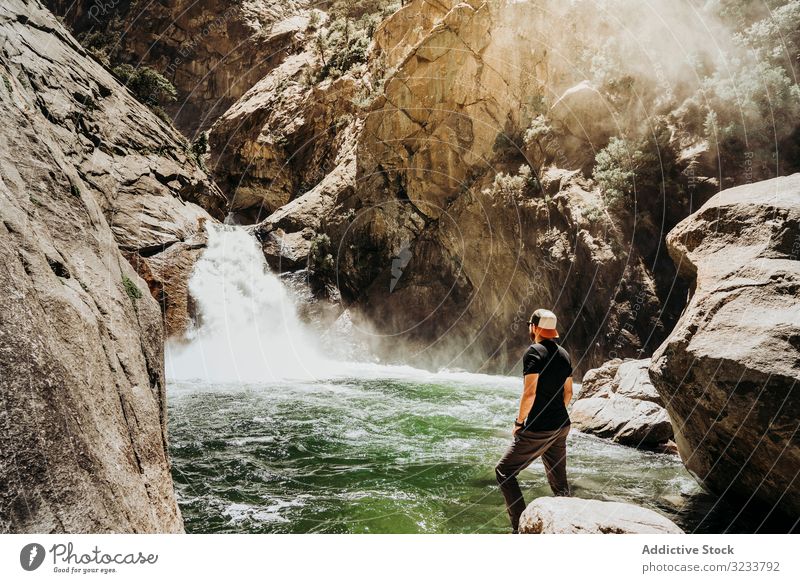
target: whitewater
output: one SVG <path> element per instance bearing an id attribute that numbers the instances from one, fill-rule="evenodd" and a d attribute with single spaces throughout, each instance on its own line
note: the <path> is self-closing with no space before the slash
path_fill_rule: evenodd
<path id="1" fill-rule="evenodd" d="M 521 388 L 521 378 L 447 371 L 436 372 L 377 363 L 368 355 L 352 350 L 352 359 L 340 358 L 349 338 L 319 331 L 301 321 L 291 290 L 268 267 L 258 243 L 244 227 L 208 225 L 208 244 L 188 284 L 196 309 L 196 321 L 183 340 L 169 342 L 166 353 L 170 447 L 174 478 L 187 532 L 412 532 L 453 533 L 508 532 L 507 517 L 492 469 L 507 446 Z M 620 446 L 573 430 L 568 439 L 568 474 L 575 497 L 631 502 L 660 511 L 688 531 L 713 532 L 724 519 L 724 506 L 708 514 L 714 500 L 704 495 L 676 456 Z M 539 460 L 520 476 L 527 500 L 551 494 Z"/>

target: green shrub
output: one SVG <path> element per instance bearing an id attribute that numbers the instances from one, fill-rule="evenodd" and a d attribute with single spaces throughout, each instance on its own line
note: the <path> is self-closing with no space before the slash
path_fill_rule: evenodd
<path id="1" fill-rule="evenodd" d="M 528 164 L 521 165 L 517 174 L 509 174 L 501 172 L 495 175 L 492 187 L 484 190 L 484 194 L 509 203 L 519 202 L 524 199 L 533 196 L 539 189 L 537 180 Z"/>
<path id="2" fill-rule="evenodd" d="M 205 158 L 210 151 L 209 137 L 208 130 L 200 133 L 196 139 L 191 143 L 190 152 L 200 167 L 205 171 L 207 171 L 205 163 Z"/>
<path id="3" fill-rule="evenodd" d="M 708 141 L 712 155 L 718 158 L 723 177 L 739 182 L 764 179 L 800 169 L 800 156 L 796 136 L 800 111 L 800 89 L 792 72 L 800 63 L 800 29 L 797 25 L 800 14 L 800 1 L 772 2 L 771 11 L 758 3 L 745 5 L 727 0 L 723 2 L 723 16 L 743 31 L 735 36 L 737 47 L 726 66 L 706 78 L 700 91 L 705 108 L 704 136 Z M 776 169 L 776 156 L 781 167 Z"/>
<path id="4" fill-rule="evenodd" d="M 125 275 L 122 275 L 122 283 L 125 291 L 131 301 L 134 302 L 142 298 L 143 296 L 141 291 L 132 280 Z"/>
<path id="5" fill-rule="evenodd" d="M 608 207 L 618 210 L 634 207 L 628 205 L 635 202 L 639 206 L 649 207 L 649 202 L 663 200 L 664 195 L 678 193 L 678 186 L 676 181 L 677 165 L 676 161 L 677 155 L 670 142 L 670 130 L 662 120 L 655 119 L 650 136 L 633 140 L 613 136 L 606 147 L 596 154 L 593 178 L 600 188 Z"/>
<path id="6" fill-rule="evenodd" d="M 800 86 L 793 82 L 783 67 L 765 62 L 761 62 L 750 66 L 740 64 L 729 71 L 717 73 L 705 82 L 704 89 L 707 97 L 708 109 L 704 125 L 704 132 L 712 154 L 718 158 L 724 176 L 740 177 L 744 173 L 746 181 L 770 178 L 774 172 L 774 156 L 778 151 L 784 159 L 798 165 L 791 155 L 791 136 L 800 117 Z"/>
<path id="7" fill-rule="evenodd" d="M 356 66 L 365 62 L 370 39 L 365 28 L 357 28 L 350 23 L 348 19 L 338 19 L 333 22 L 325 35 L 317 38 L 316 45 L 323 64 L 317 75 L 317 82 L 329 77 L 334 79 L 343 75 Z"/>
<path id="8" fill-rule="evenodd" d="M 120 45 L 120 40 L 117 31 L 122 29 L 123 25 L 120 19 L 114 19 L 106 27 L 94 29 L 77 33 L 77 39 L 90 55 L 106 67 L 110 67 L 111 62 L 115 60 L 115 53 L 119 51 Z"/>
<path id="9" fill-rule="evenodd" d="M 546 116 L 540 113 L 532 122 L 524 133 L 524 144 L 528 147 L 534 143 L 538 143 L 542 140 L 549 138 L 552 134 L 552 129 Z"/>
<path id="10" fill-rule="evenodd" d="M 641 165 L 643 155 L 641 151 L 634 148 L 627 140 L 613 136 L 608 145 L 597 153 L 595 160 L 595 166 L 593 170 L 593 177 L 601 189 L 607 205 L 615 207 L 621 204 L 633 194 L 637 168 Z"/>
<path id="11" fill-rule="evenodd" d="M 155 70 L 147 66 L 135 67 L 129 64 L 123 64 L 113 68 L 114 75 L 136 96 L 138 100 L 152 108 L 175 102 L 177 98 L 177 92 L 172 83 Z"/>
<path id="12" fill-rule="evenodd" d="M 331 241 L 328 235 L 324 234 L 318 234 L 313 237 L 309 251 L 308 262 L 308 266 L 309 270 L 312 274 L 326 276 L 332 276 L 335 272 L 335 261 L 331 251 Z"/>
<path id="13" fill-rule="evenodd" d="M 323 64 L 317 74 L 317 82 L 327 78 L 336 78 L 345 74 L 353 68 L 366 62 L 369 44 L 379 23 L 390 14 L 400 7 L 399 3 L 385 0 L 334 0 L 329 8 L 330 20 L 325 28 L 315 39 L 315 48 Z"/>

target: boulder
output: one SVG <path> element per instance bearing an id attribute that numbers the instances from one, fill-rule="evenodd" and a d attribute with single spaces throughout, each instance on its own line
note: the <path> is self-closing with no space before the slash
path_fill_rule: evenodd
<path id="1" fill-rule="evenodd" d="M 519 530 L 522 534 L 626 534 L 630 533 L 647 534 L 680 534 L 684 533 L 677 525 L 657 512 L 631 504 L 625 503 L 568 497 L 540 497 L 529 504 L 521 516 Z"/>
<path id="2" fill-rule="evenodd" d="M 614 108 L 606 97 L 588 81 L 584 81 L 568 89 L 554 102 L 549 111 L 555 131 L 562 136 L 561 144 L 563 156 L 571 166 L 590 170 L 596 153 L 608 143 L 609 137 L 618 130 L 614 123 Z"/>
<path id="3" fill-rule="evenodd" d="M 577 398 L 586 398 L 596 396 L 599 392 L 607 390 L 613 383 L 617 374 L 619 367 L 624 360 L 617 358 L 605 362 L 602 366 L 588 370 L 583 376 L 581 382 L 580 390 L 576 395 Z"/>
<path id="4" fill-rule="evenodd" d="M 800 482 L 796 479 L 800 461 L 799 421 L 800 403 L 796 396 L 800 374 L 800 173 L 722 191 L 669 232 L 666 245 L 681 274 L 691 281 L 693 292 L 683 314 L 670 336 L 653 355 L 649 374 L 674 423 L 675 440 L 686 468 L 708 489 L 720 495 L 756 501 L 795 517 L 800 513 Z"/>
<path id="5" fill-rule="evenodd" d="M 662 446 L 674 436 L 669 417 L 656 390 L 650 381 L 648 373 L 650 359 L 637 360 L 631 359 L 625 360 L 615 359 L 598 368 L 588 371 L 584 377 L 580 394 L 572 406 L 570 416 L 574 427 L 584 432 L 611 439 L 620 444 L 644 448 L 654 448 Z"/>

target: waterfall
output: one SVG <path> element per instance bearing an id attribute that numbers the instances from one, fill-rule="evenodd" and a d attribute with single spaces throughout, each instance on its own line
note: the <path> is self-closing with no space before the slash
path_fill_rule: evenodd
<path id="1" fill-rule="evenodd" d="M 259 245 L 253 236 L 239 226 L 213 225 L 208 222 L 208 245 L 197 262 L 188 286 L 197 308 L 198 320 L 181 342 L 170 341 L 166 348 L 166 374 L 173 380 L 202 380 L 214 382 L 257 382 L 293 378 L 313 378 L 330 374 L 336 364 L 324 356 L 316 335 L 299 320 L 295 303 L 277 275 L 270 272 Z"/>

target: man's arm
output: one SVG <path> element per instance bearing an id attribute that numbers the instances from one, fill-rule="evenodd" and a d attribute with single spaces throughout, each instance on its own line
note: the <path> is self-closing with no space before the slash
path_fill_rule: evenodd
<path id="1" fill-rule="evenodd" d="M 537 383 L 539 376 L 538 374 L 529 374 L 524 376 L 524 387 L 520 402 L 519 413 L 517 420 L 520 423 L 524 423 L 533 405 L 535 399 Z M 513 433 L 515 434 L 520 427 L 515 426 Z"/>
<path id="2" fill-rule="evenodd" d="M 565 380 L 563 387 L 564 399 L 564 403 L 565 407 L 569 405 L 573 395 L 573 380 L 571 376 Z"/>

